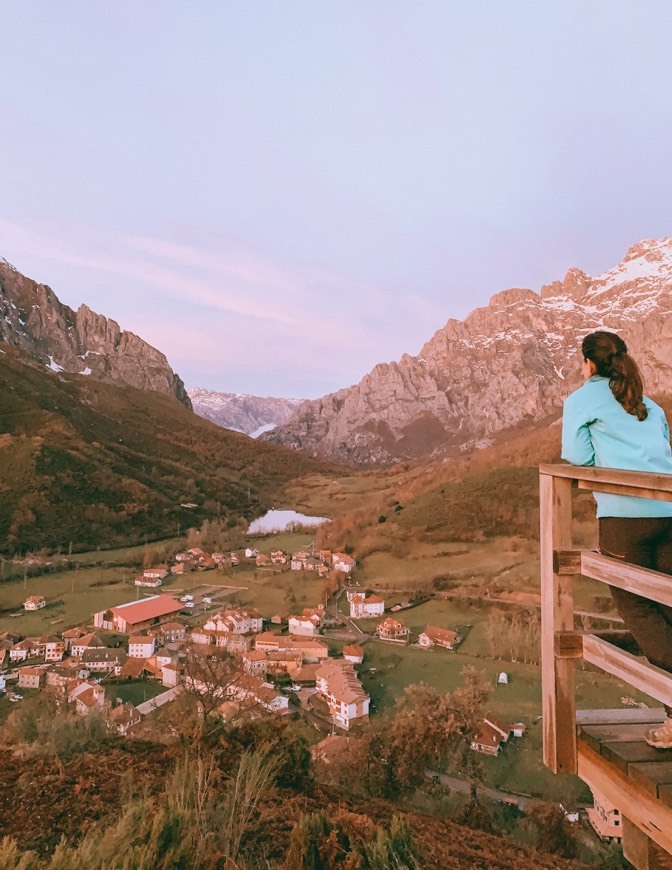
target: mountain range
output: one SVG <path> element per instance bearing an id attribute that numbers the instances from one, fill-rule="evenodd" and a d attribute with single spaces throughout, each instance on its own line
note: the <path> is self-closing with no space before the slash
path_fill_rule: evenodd
<path id="1" fill-rule="evenodd" d="M 586 333 L 601 328 L 621 333 L 645 375 L 645 387 L 653 396 L 672 393 L 672 238 L 643 241 L 629 249 L 621 263 L 595 278 L 576 268 L 536 292 L 531 289 L 509 289 L 492 296 L 488 305 L 474 310 L 464 321 L 450 320 L 434 334 L 417 356 L 405 355 L 397 362 L 377 364 L 358 384 L 301 404 L 287 423 L 262 436 L 264 440 L 307 452 L 311 455 L 365 466 L 418 458 L 448 456 L 490 445 L 525 426 L 558 419 L 565 396 L 580 383 L 579 341 Z"/>
<path id="2" fill-rule="evenodd" d="M 262 397 L 237 393 L 219 392 L 197 387 L 189 390 L 188 395 L 192 403 L 194 412 L 222 427 L 245 433 L 255 439 L 264 433 L 288 421 L 303 400 L 269 397 Z"/>

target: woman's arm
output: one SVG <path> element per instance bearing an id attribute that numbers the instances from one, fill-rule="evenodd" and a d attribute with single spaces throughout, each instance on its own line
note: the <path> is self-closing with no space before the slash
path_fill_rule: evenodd
<path id="1" fill-rule="evenodd" d="M 562 434 L 562 446 L 561 457 L 572 464 L 583 466 L 590 466 L 595 464 L 595 454 L 590 433 L 590 422 L 587 418 L 576 393 L 572 393 L 566 400 L 563 407 Z"/>

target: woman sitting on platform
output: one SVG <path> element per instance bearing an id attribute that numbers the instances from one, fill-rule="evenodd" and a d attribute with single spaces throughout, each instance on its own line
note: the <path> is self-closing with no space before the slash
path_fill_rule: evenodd
<path id="1" fill-rule="evenodd" d="M 616 334 L 598 330 L 586 336 L 582 343 L 584 384 L 567 398 L 564 404 L 562 435 L 562 458 L 573 464 L 672 474 L 672 454 L 668 424 L 663 410 L 643 393 L 642 379 L 637 365 L 628 353 L 625 342 Z M 602 554 L 672 575 L 672 503 L 615 494 L 595 493 L 599 523 L 599 547 Z M 655 602 L 616 587 L 610 587 L 618 611 L 643 652 L 651 663 L 672 673 L 672 607 Z M 648 732 L 646 739 L 649 744 L 660 749 L 672 749 L 672 708 L 666 707 L 667 718 L 661 726 Z"/>

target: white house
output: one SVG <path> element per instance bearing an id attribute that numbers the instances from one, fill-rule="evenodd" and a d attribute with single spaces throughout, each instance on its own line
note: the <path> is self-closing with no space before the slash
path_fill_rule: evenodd
<path id="1" fill-rule="evenodd" d="M 356 565 L 356 561 L 349 555 L 341 553 L 334 553 L 332 556 L 332 562 L 334 570 L 340 571 L 344 573 L 350 574 Z"/>
<path id="2" fill-rule="evenodd" d="M 37 654 L 37 646 L 34 640 L 26 639 L 13 645 L 9 652 L 9 657 L 11 662 L 25 661 L 29 657 Z"/>
<path id="3" fill-rule="evenodd" d="M 364 691 L 351 663 L 329 659 L 318 666 L 315 673 L 317 690 L 322 699 L 326 701 L 334 724 L 341 728 L 347 730 L 357 723 L 366 720 L 369 714 L 370 698 Z"/>
<path id="4" fill-rule="evenodd" d="M 46 600 L 44 596 L 29 596 L 25 601 L 23 605 L 25 611 L 34 611 L 46 607 Z"/>
<path id="5" fill-rule="evenodd" d="M 375 595 L 353 594 L 349 592 L 348 597 L 350 604 L 350 617 L 358 619 L 379 617 L 383 615 L 385 607 L 384 600 Z"/>
<path id="6" fill-rule="evenodd" d="M 360 664 L 363 662 L 364 654 L 364 648 L 356 643 L 351 645 L 344 645 L 342 652 L 345 660 L 354 664 Z"/>
<path id="7" fill-rule="evenodd" d="M 600 838 L 609 842 L 621 842 L 622 834 L 622 818 L 619 809 L 613 804 L 603 795 L 599 792 L 593 789 L 594 806 L 588 809 L 588 818 L 590 823 Z"/>
<path id="8" fill-rule="evenodd" d="M 162 585 L 162 578 L 156 577 L 147 577 L 144 575 L 140 575 L 135 579 L 134 584 L 139 587 L 157 588 Z"/>
<path id="9" fill-rule="evenodd" d="M 244 675 L 226 688 L 226 694 L 241 702 L 245 702 L 253 706 L 258 706 L 270 712 L 278 714 L 284 714 L 288 712 L 288 706 L 289 702 L 287 697 L 277 692 L 273 686 L 260 677 L 249 675 Z"/>
<path id="10" fill-rule="evenodd" d="M 449 629 L 428 625 L 424 631 L 419 635 L 418 642 L 419 646 L 426 648 L 437 646 L 448 649 L 453 649 L 462 641 L 458 633 Z"/>
<path id="11" fill-rule="evenodd" d="M 308 636 L 314 636 L 318 634 L 324 617 L 325 610 L 323 605 L 319 605 L 314 608 L 304 608 L 300 616 L 290 616 L 288 620 L 288 629 L 290 634 Z"/>
<path id="12" fill-rule="evenodd" d="M 137 635 L 129 637 L 128 656 L 134 658 L 150 658 L 154 653 L 156 649 L 156 640 L 154 636 Z"/>
<path id="13" fill-rule="evenodd" d="M 239 634 L 256 633 L 262 631 L 263 627 L 263 618 L 255 609 L 240 609 L 226 610 L 213 615 L 205 624 L 203 627 L 205 631 L 224 631 Z"/>

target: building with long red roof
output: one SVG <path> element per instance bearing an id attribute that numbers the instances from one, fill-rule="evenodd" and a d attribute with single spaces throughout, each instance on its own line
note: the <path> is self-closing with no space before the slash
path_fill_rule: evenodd
<path id="1" fill-rule="evenodd" d="M 136 601 L 116 606 L 94 614 L 93 619 L 95 627 L 123 633 L 134 633 L 171 620 L 183 607 L 181 602 L 167 595 L 156 595 Z"/>

